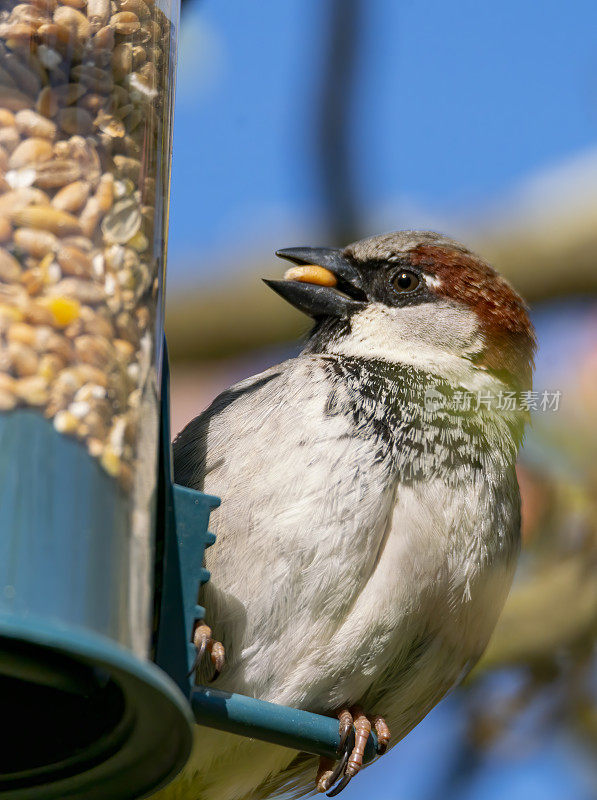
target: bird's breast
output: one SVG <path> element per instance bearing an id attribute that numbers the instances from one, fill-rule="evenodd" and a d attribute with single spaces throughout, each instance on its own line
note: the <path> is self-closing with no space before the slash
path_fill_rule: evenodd
<path id="1" fill-rule="evenodd" d="M 322 711 L 332 710 L 341 702 L 357 702 L 376 687 L 405 685 L 406 676 L 426 673 L 422 666 L 441 643 L 446 674 L 458 673 L 466 660 L 482 650 L 499 612 L 509 583 L 518 528 L 517 493 L 513 469 L 504 470 L 502 460 L 481 470 L 465 452 L 461 475 L 453 482 L 447 481 L 445 460 L 441 469 L 427 458 L 426 449 L 437 447 L 442 459 L 452 445 L 439 435 L 426 444 L 413 399 L 402 411 L 355 389 L 353 383 L 336 374 L 340 366 L 323 364 L 317 382 L 292 380 L 296 392 L 280 391 L 257 421 L 254 410 L 231 436 L 224 415 L 210 431 L 208 459 L 222 449 L 219 437 L 229 437 L 225 454 L 205 476 L 205 490 L 223 496 L 222 506 L 213 514 L 213 529 L 219 539 L 207 555 L 212 577 L 203 600 L 218 637 L 222 637 L 230 655 L 228 668 L 217 685 L 277 702 Z"/>

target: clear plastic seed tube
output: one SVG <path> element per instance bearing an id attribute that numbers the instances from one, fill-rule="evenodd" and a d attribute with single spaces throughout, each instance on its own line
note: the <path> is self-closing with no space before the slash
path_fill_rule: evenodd
<path id="1" fill-rule="evenodd" d="M 174 76 L 173 21 L 170 8 L 151 0 L 34 0 L 22 3 L 0 1 L 0 414 L 28 407 L 45 416 L 59 433 L 76 439 L 126 493 L 154 484 L 158 410 L 157 365 L 162 333 L 161 293 L 168 205 L 172 98 Z"/>

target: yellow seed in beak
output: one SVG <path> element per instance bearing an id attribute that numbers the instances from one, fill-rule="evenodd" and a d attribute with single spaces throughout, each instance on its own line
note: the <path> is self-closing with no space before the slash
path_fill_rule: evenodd
<path id="1" fill-rule="evenodd" d="M 329 270 L 323 267 L 314 265 L 308 265 L 304 266 L 295 266 L 288 269 L 283 276 L 284 280 L 297 281 L 309 283 L 329 287 L 335 287 L 337 284 L 336 276 Z"/>

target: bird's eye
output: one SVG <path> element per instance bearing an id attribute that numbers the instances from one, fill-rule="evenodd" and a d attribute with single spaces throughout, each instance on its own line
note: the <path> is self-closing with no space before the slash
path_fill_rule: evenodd
<path id="1" fill-rule="evenodd" d="M 420 277 L 413 272 L 405 270 L 395 275 L 392 280 L 392 286 L 394 290 L 399 293 L 405 293 L 414 291 L 420 284 Z"/>

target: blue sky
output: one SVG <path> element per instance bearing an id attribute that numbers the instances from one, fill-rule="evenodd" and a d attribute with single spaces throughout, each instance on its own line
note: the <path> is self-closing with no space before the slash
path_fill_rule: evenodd
<path id="1" fill-rule="evenodd" d="M 352 161 L 357 176 L 364 224 L 371 233 L 381 229 L 426 225 L 472 213 L 504 196 L 528 176 L 593 147 L 597 126 L 597 5 L 586 0 L 502 0 L 498 5 L 469 0 L 367 0 L 358 53 L 358 80 L 351 125 Z M 301 241 L 321 241 L 324 233 L 313 165 L 313 102 L 325 44 L 326 0 L 200 0 L 190 2 L 182 26 L 174 147 L 169 273 L 170 285 L 205 278 L 215 265 L 243 268 L 243 257 L 263 256 L 277 247 Z"/>

